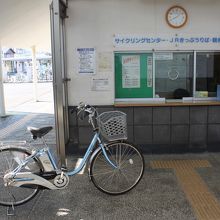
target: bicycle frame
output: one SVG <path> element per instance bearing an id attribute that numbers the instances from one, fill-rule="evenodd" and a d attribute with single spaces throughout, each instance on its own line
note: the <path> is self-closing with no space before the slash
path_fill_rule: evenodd
<path id="1" fill-rule="evenodd" d="M 92 152 L 98 140 L 99 146 L 100 147 L 101 147 L 103 153 L 105 158 L 112 167 L 116 169 L 117 167 L 109 158 L 107 155 L 106 151 L 103 144 L 102 143 L 99 137 L 99 136 L 98 132 L 96 132 L 86 152 L 78 168 L 74 169 L 71 171 L 67 172 L 68 177 L 69 176 L 72 176 L 80 172 L 84 166 Z"/>
<path id="2" fill-rule="evenodd" d="M 18 172 L 20 171 L 22 167 L 26 166 L 28 163 L 32 158 L 36 158 L 40 156 L 45 153 L 48 153 L 48 156 L 51 163 L 54 169 L 57 173 L 58 174 L 62 173 L 63 172 L 59 169 L 58 169 L 55 161 L 52 155 L 49 150 L 49 149 L 44 148 L 37 151 L 28 157 L 23 161 L 20 162 L 22 163 L 11 172 L 5 175 L 5 178 L 9 179 L 13 179 L 13 182 L 10 183 L 11 186 L 14 186 L 19 187 L 23 185 L 29 185 L 33 184 L 42 186 L 51 189 L 62 189 L 57 187 L 54 184 L 40 176 L 32 173 L 30 172 Z M 107 155 L 104 145 L 103 145 L 98 132 L 95 132 L 94 136 L 78 168 L 77 168 L 64 173 L 67 174 L 65 175 L 72 176 L 80 172 L 83 168 L 88 160 L 89 157 L 93 151 L 97 142 L 98 142 L 99 146 L 102 150 L 104 156 L 106 160 L 113 168 L 117 169 L 117 166 L 111 161 Z M 46 166 L 42 160 L 42 167 Z"/>

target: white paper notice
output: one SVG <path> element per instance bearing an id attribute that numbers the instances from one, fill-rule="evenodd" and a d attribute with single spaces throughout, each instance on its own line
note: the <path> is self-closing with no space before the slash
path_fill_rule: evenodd
<path id="1" fill-rule="evenodd" d="M 122 88 L 140 88 L 140 56 L 136 55 L 125 55 L 127 56 L 122 56 Z"/>
<path id="2" fill-rule="evenodd" d="M 78 64 L 78 73 L 81 74 L 95 74 L 95 48 L 77 48 Z"/>
<path id="3" fill-rule="evenodd" d="M 111 72 L 113 68 L 113 54 L 110 52 L 100 52 L 98 55 L 98 71 L 102 73 L 105 72 Z"/>
<path id="4" fill-rule="evenodd" d="M 152 72 L 153 74 L 153 60 L 151 56 L 150 55 L 147 59 L 147 87 L 152 87 L 153 81 Z"/>
<path id="5" fill-rule="evenodd" d="M 94 91 L 105 91 L 109 90 L 109 79 L 107 78 L 101 78 L 97 79 L 93 78 L 92 81 L 91 90 Z"/>

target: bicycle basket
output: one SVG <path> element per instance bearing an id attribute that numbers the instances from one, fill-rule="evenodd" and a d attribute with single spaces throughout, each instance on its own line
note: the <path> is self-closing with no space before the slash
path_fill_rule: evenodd
<path id="1" fill-rule="evenodd" d="M 118 111 L 109 111 L 101 114 L 96 118 L 99 128 L 99 130 L 102 136 L 109 141 L 122 140 L 128 139 L 127 138 L 127 131 L 126 114 L 122 112 Z"/>

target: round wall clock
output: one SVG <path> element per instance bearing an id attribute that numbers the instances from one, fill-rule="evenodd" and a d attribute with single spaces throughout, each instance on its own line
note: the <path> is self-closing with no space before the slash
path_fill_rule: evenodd
<path id="1" fill-rule="evenodd" d="M 166 15 L 166 20 L 169 26 L 173 27 L 174 28 L 180 28 L 184 26 L 186 24 L 188 17 L 186 10 L 183 7 L 179 6 L 173 6 L 167 10 Z"/>

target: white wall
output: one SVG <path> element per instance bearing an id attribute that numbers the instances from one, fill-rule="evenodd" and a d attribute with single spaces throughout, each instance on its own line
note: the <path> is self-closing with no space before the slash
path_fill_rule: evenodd
<path id="1" fill-rule="evenodd" d="M 167 35 L 174 36 L 175 34 L 184 35 L 220 35 L 220 1 L 216 0 L 183 0 L 179 1 L 169 0 L 84 0 L 69 0 L 68 17 L 66 21 L 67 39 L 67 67 L 68 77 L 72 78 L 69 84 L 69 105 L 76 105 L 81 101 L 93 104 L 109 105 L 114 103 L 114 64 L 111 71 L 105 73 L 99 72 L 98 67 L 95 76 L 82 76 L 77 73 L 77 57 L 76 48 L 83 48 L 92 47 L 96 48 L 97 54 L 104 52 L 110 52 L 112 55 L 112 61 L 113 63 L 114 51 L 121 50 L 128 50 L 128 49 L 113 48 L 113 38 L 114 34 L 118 35 L 139 35 L 143 34 L 148 35 Z M 182 28 L 178 29 L 174 29 L 168 26 L 165 20 L 165 16 L 167 9 L 174 5 L 180 5 L 185 8 L 189 16 L 187 24 Z M 91 78 L 109 78 L 110 86 L 110 91 L 91 91 Z M 169 50 L 192 50 L 199 49 L 192 45 L 175 47 L 175 46 L 164 46 L 160 48 L 132 48 L 132 50 L 148 50 L 152 49 Z M 99 60 L 96 58 L 96 65 L 98 66 Z M 202 49 L 209 49 L 207 46 Z M 216 47 L 215 49 L 220 49 Z"/>

